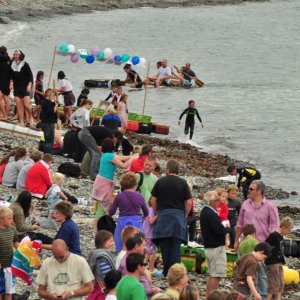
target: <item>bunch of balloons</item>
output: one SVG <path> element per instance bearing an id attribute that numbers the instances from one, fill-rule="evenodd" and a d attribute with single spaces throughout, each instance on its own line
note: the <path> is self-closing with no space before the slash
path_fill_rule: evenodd
<path id="1" fill-rule="evenodd" d="M 86 49 L 76 49 L 75 45 L 69 44 L 61 44 L 58 48 L 58 53 L 65 55 L 70 55 L 70 59 L 72 63 L 77 63 L 81 57 L 83 59 L 89 64 L 95 63 L 95 60 L 101 61 L 105 61 L 108 63 L 113 63 L 119 65 L 125 63 L 145 67 L 146 63 L 146 59 L 135 55 L 131 57 L 128 53 L 118 54 L 114 55 L 112 50 L 109 48 L 105 48 L 104 50 L 100 50 L 100 47 L 97 45 L 92 46 L 89 53 Z"/>

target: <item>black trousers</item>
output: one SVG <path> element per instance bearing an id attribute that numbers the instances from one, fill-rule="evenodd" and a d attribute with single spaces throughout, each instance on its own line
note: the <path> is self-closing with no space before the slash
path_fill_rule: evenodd
<path id="1" fill-rule="evenodd" d="M 187 135 L 189 132 L 189 137 L 191 140 L 193 136 L 195 123 L 193 122 L 186 122 L 185 125 L 184 133 Z"/>

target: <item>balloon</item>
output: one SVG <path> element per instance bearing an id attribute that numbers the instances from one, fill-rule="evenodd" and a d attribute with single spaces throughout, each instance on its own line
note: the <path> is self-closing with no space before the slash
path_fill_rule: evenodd
<path id="1" fill-rule="evenodd" d="M 139 63 L 140 66 L 145 67 L 147 61 L 146 60 L 146 59 L 141 57 Z"/>
<path id="2" fill-rule="evenodd" d="M 122 60 L 122 57 L 120 55 L 116 55 L 114 58 L 114 61 L 119 62 L 123 61 Z"/>
<path id="3" fill-rule="evenodd" d="M 70 56 L 72 57 L 70 58 L 72 63 L 77 63 L 79 59 L 79 57 L 78 53 L 74 53 Z"/>
<path id="4" fill-rule="evenodd" d="M 110 62 L 113 62 L 114 61 L 114 57 L 115 57 L 112 53 L 108 58 L 107 60 Z"/>
<path id="5" fill-rule="evenodd" d="M 88 55 L 87 50 L 83 49 L 78 49 L 79 55 L 80 53 L 80 58 L 81 58 L 85 59 L 87 56 Z"/>
<path id="6" fill-rule="evenodd" d="M 125 53 L 124 53 L 121 58 L 122 62 L 124 63 L 128 61 L 130 57 L 129 54 Z"/>
<path id="7" fill-rule="evenodd" d="M 112 54 L 112 50 L 109 48 L 105 48 L 103 52 L 104 52 L 104 58 L 109 58 Z"/>
<path id="8" fill-rule="evenodd" d="M 96 55 L 97 59 L 101 59 L 100 60 L 104 59 L 105 54 L 103 53 L 105 52 L 101 51 Z"/>
<path id="9" fill-rule="evenodd" d="M 71 53 L 75 53 L 76 51 L 76 47 L 74 45 L 70 44 L 68 46 L 68 52 Z"/>
<path id="10" fill-rule="evenodd" d="M 133 56 L 131 60 L 133 65 L 137 65 L 140 61 L 140 58 L 137 56 Z"/>
<path id="11" fill-rule="evenodd" d="M 88 54 L 85 59 L 88 64 L 91 64 L 95 61 L 95 57 L 93 55 L 89 54 Z"/>
<path id="12" fill-rule="evenodd" d="M 63 44 L 59 46 L 59 50 L 60 52 L 64 52 L 64 53 L 68 52 L 69 48 L 68 50 L 68 45 L 67 44 Z"/>
<path id="13" fill-rule="evenodd" d="M 99 46 L 95 45 L 91 48 L 91 53 L 93 56 L 97 56 L 97 54 L 98 54 L 100 50 Z"/>

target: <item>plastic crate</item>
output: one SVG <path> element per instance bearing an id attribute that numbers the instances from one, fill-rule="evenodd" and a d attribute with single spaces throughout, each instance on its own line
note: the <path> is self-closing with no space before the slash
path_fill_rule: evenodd
<path id="1" fill-rule="evenodd" d="M 195 272 L 196 270 L 196 255 L 185 255 L 181 257 L 181 261 L 189 272 Z"/>
<path id="2" fill-rule="evenodd" d="M 91 111 L 90 115 L 93 116 L 101 117 L 105 114 L 105 110 L 104 109 L 96 108 L 92 108 Z"/>
<path id="3" fill-rule="evenodd" d="M 182 245 L 181 248 L 181 255 L 191 254 L 195 254 L 200 255 L 201 258 L 205 259 L 205 252 L 204 247 L 195 248 L 189 247 L 185 245 Z"/>
<path id="4" fill-rule="evenodd" d="M 136 121 L 144 124 L 150 124 L 152 119 L 152 117 L 151 116 L 141 115 L 137 115 L 136 117 Z"/>
<path id="5" fill-rule="evenodd" d="M 130 112 L 128 114 L 128 120 L 131 121 L 136 121 L 138 114 Z"/>

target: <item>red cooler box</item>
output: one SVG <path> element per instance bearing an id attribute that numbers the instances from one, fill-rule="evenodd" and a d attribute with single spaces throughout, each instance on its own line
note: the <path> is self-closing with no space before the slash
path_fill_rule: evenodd
<path id="1" fill-rule="evenodd" d="M 164 125 L 160 124 L 152 124 L 153 128 L 153 132 L 157 134 L 159 134 L 168 135 L 169 133 L 169 126 Z"/>
<path id="2" fill-rule="evenodd" d="M 139 129 L 139 123 L 135 121 L 128 121 L 127 124 L 127 129 L 128 131 L 132 131 L 137 132 Z"/>

